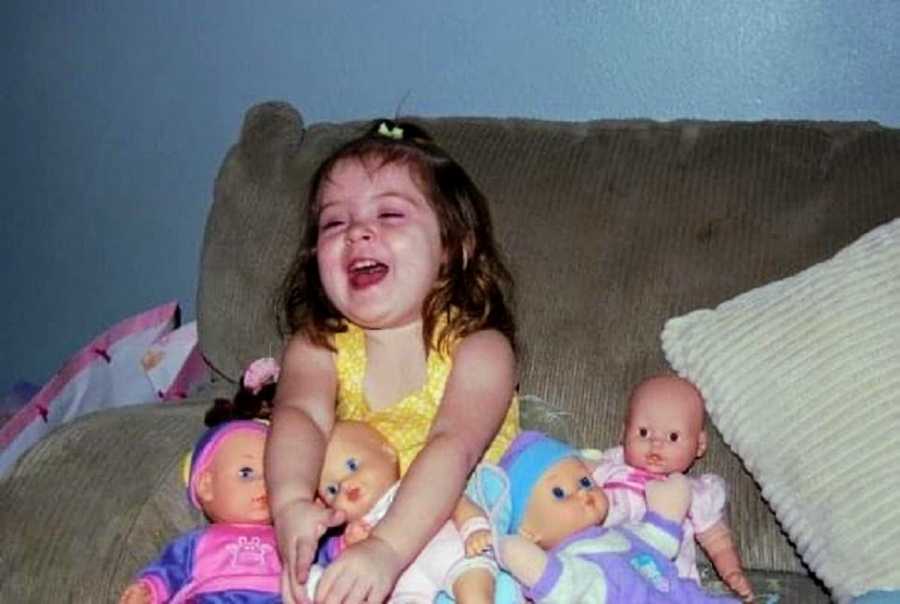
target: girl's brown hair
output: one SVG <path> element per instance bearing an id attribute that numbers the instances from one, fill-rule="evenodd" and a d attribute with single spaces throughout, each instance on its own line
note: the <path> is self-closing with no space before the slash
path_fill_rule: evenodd
<path id="1" fill-rule="evenodd" d="M 283 333 L 302 333 L 309 341 L 332 349 L 331 335 L 346 329 L 342 317 L 329 301 L 321 284 L 316 257 L 321 188 L 338 162 L 351 159 L 362 161 L 375 170 L 390 164 L 405 165 L 436 213 L 446 258 L 434 287 L 423 303 L 423 330 L 426 346 L 444 351 L 451 340 L 487 328 L 498 329 L 515 345 L 515 323 L 507 301 L 511 299 L 513 283 L 511 275 L 500 257 L 494 238 L 487 200 L 462 167 L 421 128 L 413 123 L 378 120 L 371 124 L 365 133 L 341 146 L 323 161 L 313 176 L 306 208 L 305 225 L 299 249 L 281 288 L 280 323 Z M 442 333 L 434 333 L 442 316 L 448 324 Z"/>

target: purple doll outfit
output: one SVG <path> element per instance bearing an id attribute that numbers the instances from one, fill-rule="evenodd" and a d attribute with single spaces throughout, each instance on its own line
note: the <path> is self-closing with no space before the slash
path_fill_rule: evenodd
<path id="1" fill-rule="evenodd" d="M 604 451 L 599 464 L 592 474 L 593 480 L 604 488 L 610 503 L 610 508 L 604 526 L 614 526 L 640 520 L 646 511 L 645 489 L 647 482 L 663 478 L 625 464 L 623 447 L 619 446 Z M 690 509 L 682 525 L 683 537 L 675 562 L 680 576 L 693 579 L 699 583 L 699 574 L 696 563 L 695 535 L 705 531 L 724 518 L 727 497 L 724 479 L 714 474 L 705 474 L 698 477 L 688 477 L 691 487 L 692 496 Z"/>
<path id="2" fill-rule="evenodd" d="M 604 604 L 608 602 L 675 603 L 739 602 L 733 598 L 708 594 L 694 581 L 679 577 L 671 558 L 675 553 L 681 538 L 681 528 L 677 524 L 650 512 L 642 522 L 615 528 L 590 527 L 574 534 L 548 552 L 548 561 L 540 578 L 526 593 L 527 597 L 540 604 L 567 603 Z"/>
<path id="3" fill-rule="evenodd" d="M 648 511 L 636 522 L 613 528 L 594 526 L 578 531 L 547 552 L 547 562 L 539 579 L 525 594 L 529 599 L 541 604 L 569 603 L 602 604 L 609 602 L 673 603 L 738 602 L 735 598 L 714 596 L 704 591 L 695 581 L 679 577 L 674 561 L 684 534 L 681 525 Z M 534 487 L 545 473 L 566 458 L 577 456 L 577 452 L 569 445 L 537 432 L 523 432 L 512 443 L 500 463 L 509 483 L 510 520 L 505 532 L 511 534 L 517 531 Z"/>

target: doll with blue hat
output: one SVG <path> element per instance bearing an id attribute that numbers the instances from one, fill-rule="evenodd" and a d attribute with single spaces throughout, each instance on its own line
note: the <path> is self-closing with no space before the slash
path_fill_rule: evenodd
<path id="1" fill-rule="evenodd" d="M 494 547 L 500 566 L 517 579 L 524 589 L 525 597 L 539 603 L 571 603 L 604 604 L 608 602 L 737 602 L 734 598 L 714 596 L 704 591 L 696 582 L 679 577 L 674 562 L 682 536 L 681 523 L 690 505 L 690 489 L 683 475 L 676 474 L 655 483 L 648 490 L 648 512 L 640 522 L 613 528 L 601 527 L 609 507 L 605 492 L 591 480 L 591 470 L 572 446 L 537 432 L 522 432 L 509 448 L 498 466 L 480 465 L 470 486 L 470 496 L 484 506 L 494 526 Z"/>

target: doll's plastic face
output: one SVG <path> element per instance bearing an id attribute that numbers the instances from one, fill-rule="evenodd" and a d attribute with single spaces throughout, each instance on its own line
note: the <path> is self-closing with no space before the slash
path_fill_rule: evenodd
<path id="1" fill-rule="evenodd" d="M 702 397 L 691 384 L 679 378 L 670 376 L 660 376 L 648 380 L 638 386 L 631 398 L 623 436 L 623 442 L 626 464 L 651 472 L 666 475 L 675 472 L 685 472 L 706 451 L 707 437 L 703 428 L 704 412 Z"/>
<path id="2" fill-rule="evenodd" d="M 522 534 L 528 536 L 544 549 L 550 549 L 572 534 L 587 527 L 601 524 L 606 517 L 608 510 L 608 501 L 603 490 L 592 481 L 590 469 L 578 458 L 570 457 L 559 462 L 545 472 L 533 489 L 527 504 L 519 529 Z"/>
<path id="3" fill-rule="evenodd" d="M 228 435 L 219 445 L 210 464 L 197 478 L 197 496 L 206 515 L 214 522 L 257 524 L 266 524 L 271 521 L 263 472 L 263 460 L 266 434 L 254 431 L 237 431 Z"/>
<path id="4" fill-rule="evenodd" d="M 321 282 L 329 300 L 344 317 L 362 327 L 375 328 L 401 327 L 421 320 L 423 301 L 435 285 L 444 257 L 438 218 L 407 165 L 400 163 L 381 165 L 375 160 L 346 159 L 338 162 L 322 185 L 320 195 L 321 205 L 316 253 Z"/>
<path id="5" fill-rule="evenodd" d="M 338 422 L 335 426 L 327 447 L 318 490 L 319 495 L 328 506 L 345 512 L 348 521 L 357 520 L 367 513 L 399 478 L 398 462 L 393 450 L 378 432 L 369 426 L 359 422 Z"/>

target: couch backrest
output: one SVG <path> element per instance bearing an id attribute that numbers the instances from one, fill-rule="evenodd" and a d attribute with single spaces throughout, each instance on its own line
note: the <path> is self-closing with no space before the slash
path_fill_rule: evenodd
<path id="1" fill-rule="evenodd" d="M 827 258 L 871 228 L 900 214 L 900 132 L 872 124 L 754 123 L 553 122 L 515 119 L 439 118 L 418 121 L 465 166 L 491 202 L 496 232 L 517 280 L 516 310 L 520 328 L 520 392 L 542 398 L 552 408 L 569 415 L 557 431 L 578 444 L 604 448 L 617 440 L 628 390 L 640 378 L 667 368 L 658 339 L 665 320 L 702 307 L 712 307 L 747 290 L 790 275 Z M 282 344 L 275 327 L 272 296 L 290 262 L 301 228 L 301 206 L 312 170 L 330 149 L 360 131 L 361 123 L 323 124 L 305 128 L 301 116 L 288 104 L 267 103 L 249 110 L 238 143 L 229 151 L 219 174 L 204 240 L 198 307 L 201 346 L 212 367 L 232 380 L 251 359 L 279 352 Z M 791 570 L 800 568 L 749 476 L 718 438 L 700 468 L 719 472 L 734 486 L 733 521 L 754 533 L 741 544 L 749 566 Z"/>

